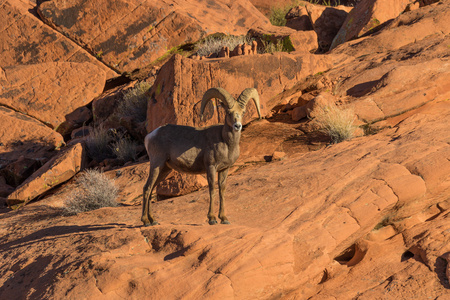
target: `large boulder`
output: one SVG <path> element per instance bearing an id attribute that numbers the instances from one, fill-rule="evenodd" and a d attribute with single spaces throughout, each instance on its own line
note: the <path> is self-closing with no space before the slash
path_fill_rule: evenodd
<path id="1" fill-rule="evenodd" d="M 44 162 L 50 158 L 54 150 L 63 146 L 64 141 L 61 135 L 42 123 L 28 116 L 2 106 L 0 106 L 0 169 L 21 157 L 38 160 Z"/>
<path id="2" fill-rule="evenodd" d="M 0 74 L 0 84 L 3 88 L 0 92 L 0 104 L 14 108 L 15 110 L 31 116 L 41 121 L 54 128 L 65 121 L 65 115 L 72 113 L 76 109 L 89 103 L 97 96 L 101 94 L 105 85 L 106 77 L 105 71 L 93 64 L 89 63 L 59 62 L 50 62 L 46 63 L 4 67 L 3 74 Z"/>
<path id="3" fill-rule="evenodd" d="M 63 150 L 57 155 L 50 160 L 34 173 L 12 193 L 7 198 L 7 202 L 10 207 L 16 208 L 24 205 L 35 198 L 58 185 L 72 178 L 78 172 L 85 167 L 86 162 L 85 151 L 83 146 L 80 142 Z"/>
<path id="4" fill-rule="evenodd" d="M 345 42 L 359 37 L 379 25 L 397 17 L 403 12 L 412 1 L 413 0 L 365 0 L 358 3 L 354 9 L 349 13 L 344 23 L 331 44 L 331 49 Z"/>
<path id="5" fill-rule="evenodd" d="M 184 1 L 181 5 L 178 1 L 140 1 L 108 0 L 92 2 L 77 0 L 54 0 L 41 2 L 37 11 L 44 21 L 87 48 L 105 63 L 120 72 L 130 72 L 145 66 L 162 56 L 174 47 L 184 44 L 195 42 L 211 33 L 220 32 L 237 35 L 245 34 L 252 27 L 271 27 L 270 23 L 248 0 L 236 2 L 229 0 L 217 2 L 206 5 L 203 1 L 197 0 Z"/>
<path id="6" fill-rule="evenodd" d="M 258 90 L 261 104 L 261 111 L 263 116 L 269 112 L 271 108 L 277 104 L 270 101 L 272 97 L 293 85 L 298 79 L 327 69 L 330 65 L 326 58 L 310 54 L 292 54 L 278 52 L 273 54 L 246 56 L 239 56 L 228 59 L 204 60 L 195 60 L 176 55 L 162 67 L 153 86 L 149 92 L 150 98 L 148 105 L 147 120 L 147 132 L 167 123 L 194 126 L 202 126 L 223 122 L 223 112 L 218 110 L 220 114 L 215 113 L 216 108 L 211 105 L 206 109 L 206 117 L 203 122 L 200 118 L 200 102 L 205 91 L 212 87 L 222 87 L 236 97 L 246 88 L 253 87 Z M 257 117 L 256 110 L 253 103 L 248 102 L 247 111 L 243 123 L 247 123 Z"/>
<path id="7" fill-rule="evenodd" d="M 199 175 L 193 175 L 182 173 L 176 172 L 172 172 L 167 178 L 156 187 L 156 191 L 159 196 L 166 197 L 174 197 L 188 194 L 198 190 L 208 185 L 207 179 L 203 176 Z"/>
<path id="8" fill-rule="evenodd" d="M 444 100 L 450 98 L 450 62 L 448 58 L 450 51 L 448 47 L 450 40 L 450 29 L 447 21 L 450 17 L 450 2 L 441 2 L 413 11 L 405 13 L 394 20 L 376 35 L 371 36 L 344 44 L 332 51 L 339 65 L 325 75 L 335 84 L 332 88 L 334 94 L 345 99 L 352 105 L 360 119 L 368 124 L 393 117 L 422 106 L 434 100 Z M 379 54 L 384 50 L 389 50 L 390 54 Z M 355 55 L 358 62 L 354 60 Z"/>
<path id="9" fill-rule="evenodd" d="M 441 40 L 450 34 L 450 26 L 448 26 L 448 21 L 450 17 L 450 6 L 448 2 L 442 1 L 438 3 L 423 7 L 423 8 L 408 12 L 402 14 L 387 24 L 376 34 L 360 38 L 346 43 L 333 49 L 333 54 L 344 54 L 353 57 L 372 55 L 391 50 L 398 50 L 405 46 L 412 48 L 416 42 L 427 39 L 432 39 Z M 423 46 L 417 45 L 416 52 L 423 52 Z M 436 47 L 433 47 L 430 52 L 424 52 L 427 56 L 432 55 Z"/>
<path id="10" fill-rule="evenodd" d="M 89 62 L 106 72 L 106 77 L 110 78 L 118 75 L 113 71 L 100 62 L 80 46 L 68 38 L 44 24 L 33 14 L 34 10 L 33 1 L 7 0 L 9 1 L 2 1 L 0 8 L 0 18 L 2 21 L 0 25 L 0 67 L 28 64 L 36 64 L 44 62 L 59 61 L 82 62 Z"/>

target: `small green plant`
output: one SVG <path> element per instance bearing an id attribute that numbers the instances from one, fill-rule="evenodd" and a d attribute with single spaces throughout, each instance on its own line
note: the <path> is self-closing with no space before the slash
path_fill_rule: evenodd
<path id="1" fill-rule="evenodd" d="M 299 1 L 297 0 L 293 0 L 291 3 L 285 6 L 279 6 L 279 5 L 272 7 L 270 12 L 269 19 L 272 25 L 279 26 L 285 26 L 286 24 L 286 19 L 285 17 L 288 12 L 294 7 L 298 6 L 299 5 Z"/>
<path id="2" fill-rule="evenodd" d="M 129 139 L 130 138 L 121 138 L 114 142 L 113 142 L 111 147 L 113 152 L 117 158 L 125 162 L 130 161 L 136 161 L 138 153 L 138 143 Z"/>
<path id="3" fill-rule="evenodd" d="M 63 211 L 65 215 L 72 215 L 105 207 L 114 207 L 118 205 L 116 201 L 118 194 L 118 190 L 113 180 L 106 177 L 104 173 L 97 170 L 87 170 L 82 172 L 75 182 L 75 188 L 71 193 L 65 203 Z"/>
<path id="4" fill-rule="evenodd" d="M 98 58 L 96 59 L 101 59 L 103 55 L 103 51 L 101 50 L 99 51 L 94 55 Z"/>
<path id="5" fill-rule="evenodd" d="M 285 37 L 281 39 L 276 40 L 275 41 L 271 35 L 263 35 L 261 39 L 262 45 L 262 53 L 286 52 L 288 52 L 294 51 L 294 48 L 291 41 L 289 37 Z"/>
<path id="6" fill-rule="evenodd" d="M 223 47 L 228 47 L 230 51 L 234 50 L 237 45 L 242 44 L 246 44 L 250 45 L 252 43 L 252 39 L 247 36 L 243 35 L 239 36 L 229 35 L 213 35 L 206 38 L 198 44 L 198 48 L 197 53 L 200 56 L 206 56 L 212 54 L 216 54 L 220 52 Z"/>
<path id="7" fill-rule="evenodd" d="M 352 138 L 356 127 L 354 124 L 355 119 L 355 115 L 351 109 L 341 109 L 335 103 L 330 103 L 326 105 L 320 105 L 314 109 L 315 115 L 316 115 L 312 122 L 314 124 L 319 127 L 320 131 L 330 136 L 333 143 L 338 143 Z"/>
<path id="8" fill-rule="evenodd" d="M 125 92 L 123 96 L 123 100 L 119 104 L 117 110 L 119 115 L 125 117 L 129 117 L 133 118 L 137 122 L 141 122 L 146 120 L 148 98 L 146 94 L 152 85 L 149 83 L 144 81 L 136 84 L 133 88 L 129 89 Z"/>
<path id="9" fill-rule="evenodd" d="M 269 53 L 282 52 L 283 50 L 283 44 L 281 43 L 275 43 L 268 41 L 262 40 L 263 46 L 263 52 L 265 53 Z"/>
<path id="10" fill-rule="evenodd" d="M 113 154 L 109 145 L 112 140 L 111 134 L 109 135 L 107 130 L 102 127 L 97 127 L 92 130 L 90 134 L 86 139 L 86 144 L 87 150 L 89 157 L 90 157 L 98 162 L 100 162 L 108 158 L 112 158 Z"/>
<path id="11" fill-rule="evenodd" d="M 329 6 L 337 6 L 341 5 L 341 4 L 340 0 L 306 0 L 312 4 L 318 5 Z"/>

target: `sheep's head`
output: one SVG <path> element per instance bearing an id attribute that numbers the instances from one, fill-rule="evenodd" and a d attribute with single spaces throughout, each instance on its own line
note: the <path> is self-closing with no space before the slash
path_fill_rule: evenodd
<path id="1" fill-rule="evenodd" d="M 248 88 L 243 91 L 236 101 L 224 88 L 209 88 L 205 93 L 202 100 L 201 107 L 201 116 L 203 117 L 204 110 L 208 102 L 213 98 L 219 99 L 223 104 L 226 110 L 226 123 L 236 131 L 240 131 L 242 128 L 242 118 L 249 100 L 252 98 L 256 106 L 259 118 L 261 119 L 259 96 L 257 90 L 253 88 Z"/>

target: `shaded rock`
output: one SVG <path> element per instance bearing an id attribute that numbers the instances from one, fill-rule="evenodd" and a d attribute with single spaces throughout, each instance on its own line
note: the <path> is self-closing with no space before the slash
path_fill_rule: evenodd
<path id="1" fill-rule="evenodd" d="M 122 85 L 109 90 L 103 93 L 97 97 L 93 100 L 92 105 L 93 117 L 95 122 L 100 123 L 104 121 L 110 117 L 118 107 L 119 103 L 123 98 L 123 94 L 125 93 L 128 88 L 132 88 L 134 85 L 134 83 L 127 83 L 129 84 Z"/>
<path id="2" fill-rule="evenodd" d="M 334 39 L 344 22 L 348 14 L 353 8 L 341 5 L 333 7 L 320 5 L 316 5 L 302 2 L 304 4 L 290 10 L 286 17 L 287 21 L 286 26 L 298 30 L 314 30 L 317 34 L 319 50 L 322 52 L 328 51 Z"/>
<path id="3" fill-rule="evenodd" d="M 365 33 L 389 20 L 396 18 L 403 12 L 412 0 L 396 0 L 392 1 L 382 0 L 368 0 L 359 2 L 353 10 L 347 16 L 344 23 L 335 37 L 331 45 L 330 50 L 345 42 L 360 37 Z"/>
<path id="4" fill-rule="evenodd" d="M 308 13 L 307 6 L 308 4 L 304 3 L 304 5 L 300 5 L 295 7 L 290 10 L 286 16 L 286 27 L 288 27 L 297 30 L 305 31 L 309 30 L 313 30 L 313 26 L 310 18 Z"/>
<path id="5" fill-rule="evenodd" d="M 106 79 L 104 71 L 91 63 L 52 62 L 33 65 L 28 65 L 8 67 L 4 68 L 5 77 L 0 79 L 0 84 L 4 87 L 0 92 L 0 104 L 11 107 L 18 111 L 25 113 L 53 127 L 57 127 L 60 124 L 65 121 L 65 115 L 71 113 L 76 109 L 89 103 L 102 92 Z"/>
<path id="6" fill-rule="evenodd" d="M 137 122 L 131 117 L 123 117 L 119 119 L 119 125 L 124 127 L 127 131 L 128 134 L 132 136 L 135 140 L 140 141 L 144 141 L 146 134 L 147 136 L 146 126 L 146 122 Z"/>
<path id="7" fill-rule="evenodd" d="M 36 64 L 55 61 L 78 62 L 89 62 L 95 65 L 105 73 L 106 78 L 111 78 L 118 75 L 117 73 L 108 68 L 96 59 L 80 46 L 76 44 L 68 38 L 47 26 L 35 16 L 33 14 L 34 8 L 33 1 L 29 2 L 17 0 L 2 1 L 0 8 L 0 18 L 3 22 L 0 26 L 0 42 L 2 49 L 0 59 L 0 67 L 6 67 L 27 64 Z M 44 74 L 46 70 L 41 70 Z"/>
<path id="8" fill-rule="evenodd" d="M 195 126 L 203 126 L 223 122 L 224 118 L 223 112 L 219 109 L 219 116 L 214 112 L 218 109 L 210 103 L 206 108 L 204 121 L 200 121 L 200 102 L 207 88 L 220 86 L 236 97 L 247 87 L 255 87 L 259 93 L 261 105 L 261 111 L 263 116 L 278 103 L 271 103 L 269 100 L 288 86 L 295 83 L 296 79 L 327 68 L 328 64 L 325 58 L 308 54 L 290 55 L 285 53 L 233 57 L 227 60 L 193 60 L 176 55 L 162 67 L 154 84 L 149 93 L 150 97 L 147 114 L 147 131 L 149 132 L 160 126 L 168 123 Z M 247 106 L 247 112 L 244 118 L 244 123 L 248 123 L 257 116 L 255 106 L 250 102 Z M 274 80 L 275 73 L 278 79 Z"/>
<path id="9" fill-rule="evenodd" d="M 304 104 L 303 106 L 295 107 L 292 111 L 292 115 L 291 117 L 293 121 L 298 121 L 302 119 L 307 117 L 307 108 Z"/>
<path id="10" fill-rule="evenodd" d="M 157 185 L 156 189 L 156 193 L 160 196 L 165 197 L 174 197 L 188 194 L 201 188 L 208 185 L 206 178 L 200 175 L 194 175 L 176 172 L 174 170 L 164 181 Z"/>
<path id="11" fill-rule="evenodd" d="M 71 132 L 71 139 L 84 138 L 90 135 L 93 129 L 91 126 L 84 126 L 80 128 L 78 128 L 76 129 Z"/>
<path id="12" fill-rule="evenodd" d="M 0 169 L 6 165 L 17 160 L 20 157 L 36 160 L 43 163 L 51 157 L 55 149 L 61 147 L 64 143 L 62 136 L 37 120 L 7 108 L 0 106 Z"/>
<path id="13" fill-rule="evenodd" d="M 84 106 L 78 108 L 73 112 L 65 116 L 65 121 L 58 126 L 55 130 L 61 134 L 66 138 L 68 138 L 74 130 L 88 123 L 92 118 L 92 113 L 90 109 Z"/>
<path id="14" fill-rule="evenodd" d="M 196 0 L 179 3 L 175 1 L 127 1 L 119 0 L 98 2 L 94 4 L 89 2 L 53 0 L 40 3 L 37 11 L 44 21 L 64 34 L 87 48 L 106 64 L 122 72 L 129 72 L 146 66 L 165 54 L 171 49 L 180 45 L 194 42 L 211 33 L 225 31 L 235 35 L 245 34 L 251 26 L 271 27 L 268 20 L 248 1 L 242 1 L 238 3 L 228 0 L 206 5 L 201 1 Z"/>
<path id="15" fill-rule="evenodd" d="M 302 131 L 298 129 L 298 124 L 290 124 L 283 122 L 270 122 L 266 120 L 261 120 L 263 121 L 251 122 L 242 133 L 240 145 L 240 156 L 235 165 L 238 166 L 242 166 L 248 163 L 270 161 L 275 152 L 283 152 L 287 155 L 291 155 L 300 153 L 304 153 L 312 150 L 308 136 Z"/>
<path id="16" fill-rule="evenodd" d="M 22 206 L 54 187 L 70 179 L 84 167 L 85 161 L 85 152 L 81 143 L 79 143 L 63 150 L 34 173 L 11 194 L 7 198 L 8 206 L 16 208 Z"/>
<path id="17" fill-rule="evenodd" d="M 0 176 L 0 197 L 2 198 L 6 197 L 14 191 L 14 187 L 10 186 L 12 185 L 7 184 L 6 179 L 2 176 Z M 6 199 L 3 200 L 5 200 L 4 202 L 0 202 L 0 206 L 5 206 L 6 204 Z"/>
<path id="18" fill-rule="evenodd" d="M 40 167 L 39 163 L 34 159 L 28 158 L 21 156 L 15 161 L 9 164 L 4 168 L 0 172 L 6 180 L 9 185 L 16 187 L 22 183 L 26 179 Z"/>

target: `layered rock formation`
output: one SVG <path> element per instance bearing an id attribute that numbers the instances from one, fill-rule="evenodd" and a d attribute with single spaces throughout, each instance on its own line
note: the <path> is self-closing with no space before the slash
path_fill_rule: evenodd
<path id="1" fill-rule="evenodd" d="M 140 227 L 142 188 L 148 174 L 148 164 L 145 155 L 123 166 L 104 161 L 93 165 L 108 168 L 107 177 L 115 179 L 120 191 L 117 201 L 126 205 L 67 216 L 60 211 L 74 186 L 64 183 L 86 166 L 84 142 L 77 139 L 69 140 L 73 128 L 84 125 L 112 124 L 110 133 L 120 137 L 131 134 L 115 113 L 123 95 L 134 83 L 127 82 L 102 94 L 102 88 L 109 73 L 94 60 L 90 62 L 54 59 L 0 65 L 2 105 L 0 111 L 0 198 L 0 203 L 27 204 L 19 210 L 0 209 L 0 250 L 3 258 L 0 270 L 0 299 L 84 298 L 121 299 L 125 298 L 242 299 L 445 299 L 449 296 L 450 140 L 447 121 L 450 116 L 450 58 L 449 0 L 426 6 L 422 0 L 419 8 L 387 19 L 395 18 L 362 37 L 341 44 L 325 55 L 294 52 L 198 60 L 175 54 L 159 71 L 146 74 L 153 87 L 144 93 L 148 98 L 147 131 L 168 122 L 198 126 L 216 123 L 224 118 L 217 106 L 207 107 L 208 122 L 199 122 L 198 103 L 208 87 L 221 86 L 236 95 L 248 86 L 257 87 L 267 120 L 253 121 L 255 113 L 250 103 L 241 142 L 241 156 L 228 179 L 225 205 L 231 225 L 207 226 L 208 190 L 194 192 L 176 180 L 177 185 L 160 185 L 160 191 L 173 194 L 184 188 L 190 194 L 153 203 L 153 209 L 160 226 Z M 328 101 L 352 109 L 365 135 L 337 144 L 329 144 L 329 138 L 317 132 L 307 117 L 314 118 L 315 104 Z M 67 19 L 70 10 L 94 12 L 92 3 L 47 1 L 40 4 L 41 14 L 47 13 L 48 20 L 61 20 L 59 29 L 76 41 L 89 37 L 82 21 L 94 14 Z M 207 12 L 224 4 L 171 2 L 182 14 L 191 9 L 194 17 L 204 8 Z M 112 2 L 111 21 L 98 18 L 114 30 L 120 22 L 117 16 L 129 16 Z M 13 4 L 23 13 L 31 5 L 12 0 L 1 2 L 3 11 Z M 224 26 L 227 21 L 240 28 L 234 17 L 204 27 Z M 63 136 L 50 128 L 62 123 L 60 129 L 70 146 L 64 146 Z M 24 100 L 42 104 L 43 109 L 24 104 Z M 361 1 L 358 5 L 379 4 L 383 1 Z M 107 36 L 95 26 L 91 30 L 100 34 L 101 40 Z M 31 17 L 22 15 L 11 26 Z M 113 51 L 104 55 L 104 62 L 113 57 Z M 131 59 L 122 68 L 134 67 Z M 228 3 L 231 13 L 239 7 Z M 264 17 L 254 22 L 268 23 Z M 124 45 L 135 45 L 125 39 Z"/>

